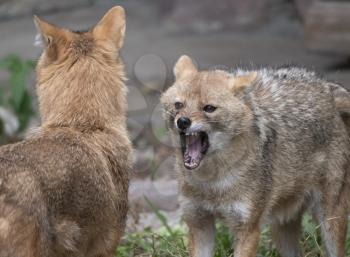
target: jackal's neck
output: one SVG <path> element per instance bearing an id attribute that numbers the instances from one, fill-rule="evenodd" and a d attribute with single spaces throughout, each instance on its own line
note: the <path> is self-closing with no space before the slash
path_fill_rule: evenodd
<path id="1" fill-rule="evenodd" d="M 54 72 L 48 68 L 38 69 L 38 81 L 37 88 L 39 99 L 40 110 L 42 119 L 42 126 L 47 127 L 69 127 L 84 131 L 89 130 L 103 130 L 107 128 L 125 127 L 126 97 L 126 90 L 123 64 L 112 64 L 101 67 L 97 60 L 91 58 L 75 63 L 70 66 L 66 64 L 61 67 L 56 67 Z"/>

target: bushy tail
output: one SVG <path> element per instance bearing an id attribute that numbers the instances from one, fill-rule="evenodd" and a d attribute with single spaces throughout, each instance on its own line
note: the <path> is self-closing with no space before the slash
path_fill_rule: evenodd
<path id="1" fill-rule="evenodd" d="M 346 126 L 348 134 L 350 135 L 350 92 L 341 86 L 336 84 L 331 84 L 331 87 L 332 91 L 335 101 L 336 107 L 340 114 Z"/>

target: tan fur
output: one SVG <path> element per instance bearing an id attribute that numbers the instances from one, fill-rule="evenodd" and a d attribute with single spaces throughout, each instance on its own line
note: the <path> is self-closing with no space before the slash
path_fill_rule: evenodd
<path id="1" fill-rule="evenodd" d="M 253 227 L 253 229 L 238 231 L 236 235 L 237 238 L 235 242 L 235 255 L 238 256 L 254 257 L 256 254 L 258 246 L 260 234 L 260 230 L 258 225 L 257 225 Z"/>
<path id="2" fill-rule="evenodd" d="M 176 146 L 176 166 L 179 182 L 180 200 L 184 219 L 189 228 L 189 246 L 192 257 L 213 257 L 214 243 L 214 220 L 220 218 L 235 234 L 234 257 L 255 257 L 259 239 L 260 227 L 266 224 L 271 225 L 272 239 L 282 257 L 300 257 L 298 244 L 301 228 L 301 217 L 308 207 L 311 210 L 321 228 L 326 252 L 329 257 L 343 257 L 349 207 L 349 185 L 350 143 L 347 131 L 349 127 L 346 119 L 349 113 L 350 97 L 346 90 L 339 86 L 318 78 L 314 73 L 298 68 L 265 69 L 248 71 L 240 70 L 230 73 L 218 70 L 208 71 L 198 71 L 189 57 L 183 56 L 174 67 L 175 82 L 162 96 L 161 101 L 165 110 L 164 115 L 173 141 Z M 191 142 L 195 145 L 193 137 L 205 131 L 209 144 L 199 164 L 193 169 L 186 165 L 186 153 L 182 142 Z M 189 119 L 188 126 L 182 129 L 178 121 L 185 117 Z M 216 107 L 213 111 L 205 111 L 208 105 Z M 186 135 L 186 140 L 180 140 Z"/>
<path id="3" fill-rule="evenodd" d="M 243 90 L 250 85 L 255 80 L 257 76 L 257 72 L 251 72 L 250 74 L 238 76 L 233 79 L 232 88 L 234 94 L 237 94 Z"/>
<path id="4" fill-rule="evenodd" d="M 350 97 L 350 93 L 344 88 L 336 84 L 330 82 L 330 86 L 335 99 L 335 103 L 347 127 L 348 133 L 350 136 L 350 100 L 349 102 Z"/>
<path id="5" fill-rule="evenodd" d="M 84 256 L 89 257 L 113 256 L 124 230 L 128 205 L 127 199 L 129 173 L 131 169 L 131 146 L 126 129 L 126 92 L 124 67 L 119 55 L 119 49 L 122 45 L 125 31 L 125 15 L 122 7 L 113 7 L 92 30 L 85 32 L 74 32 L 56 27 L 36 17 L 34 18 L 44 47 L 44 51 L 37 65 L 37 91 L 42 122 L 42 126 L 34 131 L 28 139 L 16 144 L 0 147 L 0 236 L 0 257 Z"/>
<path id="6" fill-rule="evenodd" d="M 197 72 L 197 68 L 189 57 L 185 55 L 181 56 L 174 67 L 174 74 L 176 78 L 180 78 L 180 76 L 185 77 L 186 75 L 190 75 Z"/>

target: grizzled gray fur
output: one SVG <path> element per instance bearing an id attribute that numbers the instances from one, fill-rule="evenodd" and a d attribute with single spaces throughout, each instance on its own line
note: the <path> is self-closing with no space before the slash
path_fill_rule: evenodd
<path id="1" fill-rule="evenodd" d="M 273 242 L 283 257 L 295 257 L 303 255 L 299 249 L 298 244 L 301 228 L 301 219 L 306 210 L 310 210 L 321 229 L 326 253 L 330 257 L 344 257 L 349 199 L 349 158 L 350 152 L 349 131 L 350 96 L 347 90 L 336 84 L 322 79 L 314 73 L 303 69 L 290 67 L 277 69 L 239 70 L 230 73 L 223 71 L 198 71 L 189 57 L 183 55 L 174 67 L 175 83 L 163 95 L 161 100 L 165 110 L 165 116 L 172 139 L 177 146 L 176 155 L 176 169 L 178 173 L 183 217 L 189 228 L 189 244 L 191 256 L 200 257 L 213 256 L 214 242 L 214 221 L 218 218 L 222 219 L 235 235 L 234 249 L 235 257 L 245 257 L 256 256 L 261 226 L 265 224 L 270 224 Z"/>

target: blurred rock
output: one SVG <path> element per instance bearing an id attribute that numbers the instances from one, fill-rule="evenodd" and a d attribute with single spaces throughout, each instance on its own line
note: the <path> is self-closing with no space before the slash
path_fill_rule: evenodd
<path id="1" fill-rule="evenodd" d="M 0 19 L 4 18 L 8 18 L 16 16 L 35 13 L 40 14 L 40 13 L 70 9 L 76 7 L 84 6 L 92 4 L 95 0 L 73 0 L 75 1 L 67 0 L 61 0 L 57 1 L 53 0 L 0 0 Z"/>
<path id="2" fill-rule="evenodd" d="M 349 30 L 350 22 L 350 1 L 315 1 L 309 9 L 305 18 L 305 23 L 304 30 L 307 47 L 311 50 L 318 51 L 322 51 L 326 53 L 330 53 L 339 54 L 345 56 L 350 56 L 350 34 Z"/>
<path id="3" fill-rule="evenodd" d="M 173 22 L 179 27 L 181 27 L 201 33 L 205 33 L 211 31 L 220 30 L 226 28 L 235 28 L 259 25 L 263 19 L 266 2 L 266 0 L 220 0 L 214 2 L 210 0 L 177 0 L 172 15 Z"/>
<path id="4" fill-rule="evenodd" d="M 140 178 L 144 177 L 148 175 L 152 172 L 152 166 L 156 160 L 155 159 L 155 155 L 154 150 L 152 146 L 150 146 L 145 149 L 134 149 L 134 176 Z"/>
<path id="5" fill-rule="evenodd" d="M 157 55 L 151 54 L 147 54 L 140 57 L 136 63 L 134 67 L 134 73 L 136 77 L 139 81 L 145 88 L 146 92 L 151 91 L 156 91 L 163 92 L 167 75 L 167 70 L 164 61 Z"/>
<path id="6" fill-rule="evenodd" d="M 128 85 L 128 91 L 129 89 L 128 95 L 128 99 L 127 97 L 128 103 L 128 111 L 139 111 L 144 110 L 148 107 L 145 99 L 145 95 L 143 93 L 140 89 L 140 88 L 134 85 Z"/>
<path id="7" fill-rule="evenodd" d="M 305 20 L 308 11 L 311 5 L 316 1 L 314 0 L 294 0 L 296 5 L 296 8 L 300 17 L 303 19 L 301 20 Z"/>
<path id="8" fill-rule="evenodd" d="M 127 124 L 130 138 L 132 141 L 142 134 L 144 128 L 144 124 L 142 124 L 136 120 L 132 118 L 130 118 L 127 120 Z"/>
<path id="9" fill-rule="evenodd" d="M 131 182 L 129 192 L 129 196 L 130 208 L 134 210 L 136 213 L 147 212 L 151 212 L 152 210 L 149 205 L 145 199 L 146 198 L 157 208 L 161 210 L 168 211 L 174 211 L 179 207 L 177 197 L 178 190 L 177 185 L 177 181 L 175 180 L 162 179 L 153 181 L 149 179 L 144 180 L 136 180 Z"/>
<path id="10" fill-rule="evenodd" d="M 172 155 L 173 150 L 169 149 L 171 151 L 167 152 L 158 151 L 157 155 L 160 155 L 159 161 L 157 167 L 153 173 L 152 175 L 154 179 L 158 179 L 173 180 L 177 179 L 177 173 L 174 166 L 175 160 L 175 158 L 173 154 Z"/>
<path id="11" fill-rule="evenodd" d="M 129 201 L 130 209 L 127 222 L 127 232 L 137 231 L 141 231 L 146 228 L 149 227 L 156 230 L 164 226 L 150 206 L 146 199 L 150 202 L 166 217 L 167 224 L 172 227 L 179 224 L 181 219 L 181 210 L 180 210 L 177 198 L 177 193 L 178 193 L 176 180 L 165 179 L 161 179 L 154 181 L 148 179 L 144 180 L 136 180 L 131 182 L 129 193 Z"/>
<path id="12" fill-rule="evenodd" d="M 19 127 L 19 123 L 18 119 L 14 113 L 9 110 L 2 107 L 0 107 L 0 116 L 1 124 L 3 124 L 3 128 L 5 135 L 10 137 L 14 136 L 16 132 L 17 132 Z"/>
<path id="13" fill-rule="evenodd" d="M 162 223 L 159 219 L 155 213 L 140 213 L 135 221 L 135 216 L 134 216 L 130 213 L 129 213 L 126 230 L 128 234 L 128 232 L 141 231 L 145 229 L 146 228 L 152 228 L 152 230 L 156 230 L 164 227 Z M 181 221 L 181 213 L 182 213 L 180 209 L 177 209 L 177 210 L 169 212 L 165 211 L 162 211 L 162 214 L 166 219 L 168 225 L 173 228 L 179 225 Z"/>
<path id="14" fill-rule="evenodd" d="M 173 10 L 175 6 L 176 2 L 177 1 L 173 1 L 155 0 L 150 0 L 150 4 L 151 3 L 155 4 L 158 14 L 162 17 L 164 17 L 170 14 Z"/>

